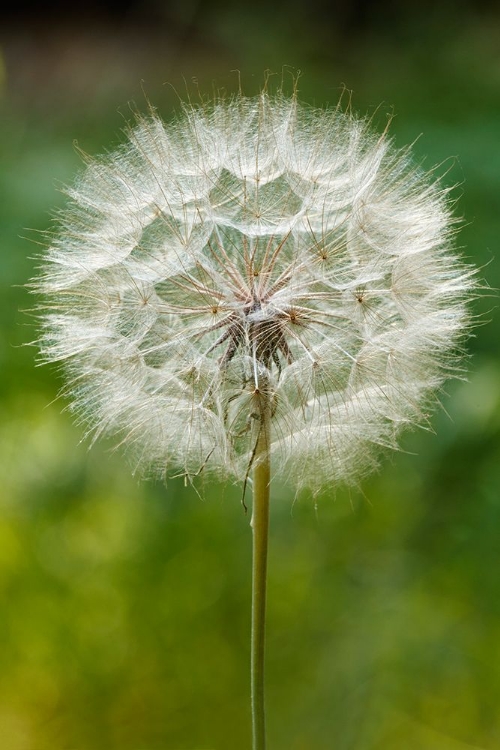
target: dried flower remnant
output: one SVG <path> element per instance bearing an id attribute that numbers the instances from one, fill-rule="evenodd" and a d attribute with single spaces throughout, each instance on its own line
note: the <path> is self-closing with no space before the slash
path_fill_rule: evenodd
<path id="1" fill-rule="evenodd" d="M 182 470 L 190 477 L 204 471 L 244 480 L 254 457 L 259 388 L 271 406 L 269 448 L 275 475 L 317 491 L 326 481 L 351 483 L 376 465 L 380 447 L 394 447 L 401 428 L 425 420 L 425 412 L 445 378 L 456 373 L 460 344 L 469 323 L 466 303 L 475 279 L 452 248 L 453 227 L 447 192 L 415 166 L 408 151 L 396 150 L 386 135 L 372 134 L 368 122 L 345 112 L 310 108 L 289 97 L 264 93 L 254 98 L 240 96 L 197 106 L 185 104 L 181 118 L 167 126 L 154 112 L 129 129 L 127 143 L 110 155 L 90 161 L 73 189 L 36 287 L 49 301 L 41 344 L 44 359 L 63 361 L 74 408 L 95 435 L 112 434 L 133 450 L 137 465 L 151 474 Z"/>

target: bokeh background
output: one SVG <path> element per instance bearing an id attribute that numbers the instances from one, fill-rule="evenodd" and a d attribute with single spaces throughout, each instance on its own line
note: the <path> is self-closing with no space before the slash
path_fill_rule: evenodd
<path id="1" fill-rule="evenodd" d="M 202 497 L 176 479 L 165 485 L 137 481 L 122 458 L 102 443 L 89 450 L 56 394 L 61 384 L 55 368 L 36 366 L 34 302 L 23 286 L 31 278 L 53 211 L 64 203 L 60 185 L 71 181 L 81 162 L 73 142 L 92 154 L 117 145 L 133 110 L 145 110 L 149 99 L 168 120 L 180 93 L 238 87 L 238 70 L 245 92 L 257 92 L 265 72 L 300 71 L 299 98 L 319 105 L 336 104 L 344 86 L 352 92 L 352 108 L 384 126 L 388 116 L 397 145 L 415 141 L 414 152 L 429 168 L 438 163 L 454 193 L 463 225 L 458 241 L 493 290 L 474 303 L 479 324 L 470 343 L 469 381 L 450 384 L 432 423 L 434 430 L 407 435 L 399 452 L 358 493 L 327 493 L 316 502 L 277 485 L 274 490 L 270 555 L 267 693 L 270 749 L 282 750 L 498 750 L 500 746 L 500 372 L 497 291 L 500 285 L 498 246 L 500 203 L 500 16 L 497 2 L 394 2 L 294 0 L 241 4 L 225 0 L 145 1 L 62 6 L 17 4 L 0 13 L 0 743 L 1 750 L 238 750 L 250 747 L 249 687 L 250 531 L 238 487 L 205 486 Z"/>

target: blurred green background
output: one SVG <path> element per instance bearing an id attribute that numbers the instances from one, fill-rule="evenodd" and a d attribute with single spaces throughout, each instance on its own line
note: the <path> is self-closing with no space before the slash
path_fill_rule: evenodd
<path id="1" fill-rule="evenodd" d="M 203 499 L 174 479 L 166 487 L 133 479 L 123 458 L 101 443 L 90 451 L 56 395 L 61 384 L 55 368 L 35 366 L 33 300 L 25 290 L 53 211 L 65 202 L 60 190 L 81 165 L 73 142 L 92 154 L 118 144 L 132 109 L 145 110 L 147 96 L 168 120 L 179 94 L 188 89 L 236 88 L 239 69 L 245 92 L 256 92 L 265 71 L 301 70 L 300 98 L 313 104 L 336 104 L 344 84 L 352 93 L 353 108 L 384 126 L 388 114 L 394 113 L 391 129 L 398 146 L 415 141 L 415 153 L 428 167 L 442 163 L 464 221 L 459 243 L 493 289 L 500 287 L 500 264 L 497 257 L 500 198 L 500 15 L 497 3 L 420 3 L 278 0 L 274 4 L 197 0 L 176 3 L 146 2 L 60 8 L 12 7 L 0 17 L 0 318 L 0 747 L 4 750 L 236 750 L 250 747 L 249 679 L 250 531 L 238 487 L 206 486 Z M 497 296 L 495 291 L 474 304 L 481 323 L 470 343 L 469 380 L 449 385 L 431 431 L 406 435 L 401 450 L 357 493 L 328 493 L 316 503 L 277 485 L 274 490 L 270 555 L 267 694 L 270 750 L 497 750 L 500 746 L 500 372 Z"/>

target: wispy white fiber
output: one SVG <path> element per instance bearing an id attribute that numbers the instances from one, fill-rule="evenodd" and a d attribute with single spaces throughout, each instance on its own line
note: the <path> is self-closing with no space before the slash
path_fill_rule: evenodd
<path id="1" fill-rule="evenodd" d="M 72 189 L 35 287 L 45 297 L 41 349 L 44 359 L 62 361 L 74 408 L 95 435 L 111 434 L 132 451 L 138 467 L 148 473 L 184 472 L 190 477 L 206 471 L 243 481 L 253 460 L 254 393 L 258 379 L 264 375 L 272 397 L 271 458 L 274 474 L 315 490 L 330 482 L 352 483 L 375 466 L 381 449 L 395 448 L 400 429 L 427 420 L 427 410 L 445 379 L 458 373 L 460 346 L 468 326 L 467 303 L 475 278 L 453 250 L 454 225 L 447 192 L 413 163 L 409 152 L 395 149 L 386 134 L 372 133 L 368 123 L 348 113 L 309 108 L 286 96 L 263 93 L 256 98 L 237 97 L 198 106 L 185 104 L 181 118 L 167 125 L 155 114 L 140 119 L 128 133 L 128 142 L 114 153 L 89 163 Z"/>

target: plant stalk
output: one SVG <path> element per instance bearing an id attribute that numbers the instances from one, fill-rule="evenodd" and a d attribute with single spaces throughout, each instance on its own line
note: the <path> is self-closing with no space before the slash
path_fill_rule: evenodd
<path id="1" fill-rule="evenodd" d="M 251 666 L 251 699 L 253 750 L 265 750 L 266 740 L 264 683 L 265 669 L 265 632 L 269 511 L 271 467 L 270 462 L 270 423 L 271 413 L 268 384 L 263 383 L 256 396 L 259 400 L 259 411 L 258 430 L 255 447 L 253 477 L 253 504 L 251 525 L 253 534 L 252 580 Z"/>

